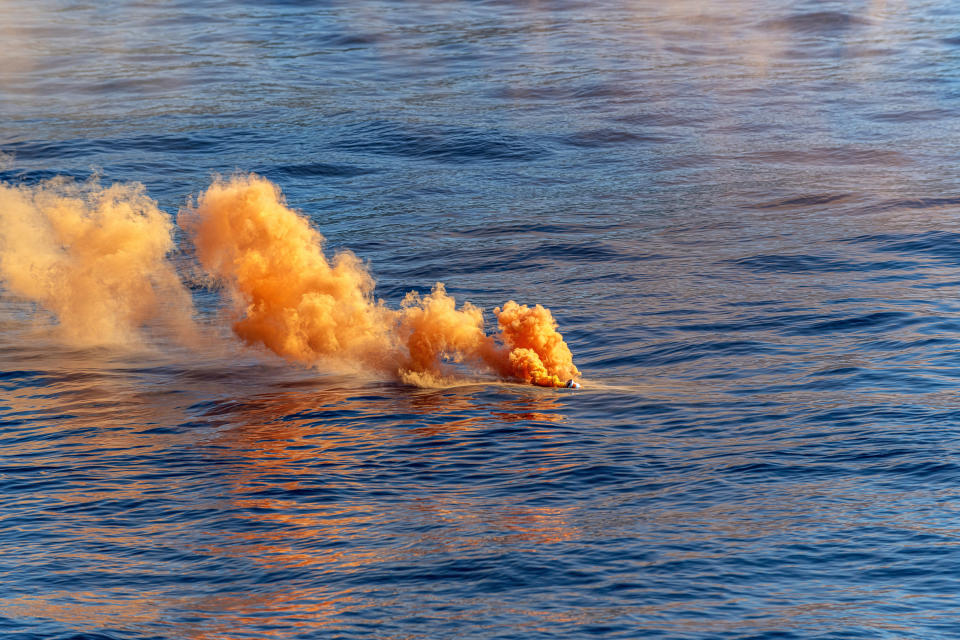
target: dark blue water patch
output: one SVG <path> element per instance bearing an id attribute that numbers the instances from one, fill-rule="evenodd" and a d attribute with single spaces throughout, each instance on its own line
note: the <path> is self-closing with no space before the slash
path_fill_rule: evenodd
<path id="1" fill-rule="evenodd" d="M 125 640 L 129 632 L 117 630 L 119 631 L 95 632 L 67 633 L 50 636 L 43 636 L 51 640 Z M 165 636 L 148 636 L 156 639 L 168 640 Z"/>
<path id="2" fill-rule="evenodd" d="M 593 369 L 598 370 L 610 369 L 617 367 L 636 365 L 640 363 L 643 357 L 637 354 L 626 353 L 619 355 L 590 359 L 590 365 Z"/>
<path id="3" fill-rule="evenodd" d="M 832 317 L 836 319 L 824 320 L 805 325 L 787 327 L 785 333 L 789 335 L 799 335 L 804 336 L 831 333 L 860 333 L 887 330 L 898 330 L 924 323 L 925 319 L 909 312 L 884 311 L 851 315 L 847 314 L 824 314 L 820 317 Z"/>
<path id="4" fill-rule="evenodd" d="M 345 49 L 362 48 L 382 43 L 386 41 L 391 37 L 389 33 L 385 32 L 351 32 L 347 33 L 325 33 L 309 39 L 310 42 L 315 44 L 325 50 L 332 48 Z"/>
<path id="5" fill-rule="evenodd" d="M 910 254 L 911 253 L 941 253 L 946 248 L 954 248 L 960 246 L 960 233 L 940 231 L 929 231 L 924 233 L 914 234 L 873 234 L 851 238 L 846 242 L 876 244 L 879 250 Z"/>
<path id="6" fill-rule="evenodd" d="M 213 129 L 179 134 L 144 134 L 114 138 L 94 139 L 72 139 L 57 141 L 32 140 L 9 143 L 2 146 L 3 152 L 13 154 L 15 158 L 33 161 L 42 160 L 57 163 L 67 159 L 129 151 L 136 151 L 160 154 L 200 154 L 217 153 L 241 143 L 258 144 L 266 140 L 265 133 L 242 129 L 219 130 Z"/>
<path id="7" fill-rule="evenodd" d="M 8 383 L 15 386 L 19 386 L 28 381 L 36 377 L 44 375 L 46 373 L 39 371 L 17 370 L 7 370 L 5 371 L 0 371 L 0 379 L 4 384 Z"/>
<path id="8" fill-rule="evenodd" d="M 617 274 L 613 275 L 605 274 L 600 275 L 574 276 L 572 277 L 562 278 L 556 281 L 559 285 L 568 285 L 573 286 L 577 285 L 592 284 L 601 281 L 608 284 L 630 284 L 642 281 L 642 277 L 638 275 L 624 274 Z M 649 258 L 653 260 L 659 258 Z"/>
<path id="9" fill-rule="evenodd" d="M 58 389 L 49 397 L 60 397 L 64 385 L 71 384 L 95 384 L 101 381 L 108 380 L 112 377 L 96 371 L 78 372 L 52 371 L 12 371 L 11 387 L 28 389 L 29 388 L 37 388 Z M 6 384 L 1 377 L 0 384 Z"/>
<path id="10" fill-rule="evenodd" d="M 630 258 L 599 241 L 581 241 L 575 242 L 564 242 L 546 243 L 538 245 L 536 249 L 524 251 L 527 256 L 534 257 L 541 257 L 556 260 L 569 261 L 573 263 L 582 262 L 603 262 L 611 260 L 622 260 Z"/>
<path id="11" fill-rule="evenodd" d="M 86 181 L 96 174 L 93 170 L 82 171 L 76 170 L 38 170 L 13 169 L 0 172 L 0 181 L 16 185 L 20 184 L 29 186 L 33 186 L 39 183 L 53 179 L 68 179 L 80 182 Z"/>
<path id="12" fill-rule="evenodd" d="M 535 86 L 507 86 L 498 88 L 491 92 L 490 97 L 506 100 L 539 101 L 547 101 L 551 102 L 571 100 L 580 101 L 601 98 L 606 99 L 625 96 L 629 94 L 622 85 L 616 84 L 592 83 L 571 83 L 567 84 L 554 84 Z"/>
<path id="13" fill-rule="evenodd" d="M 866 119 L 877 122 L 890 122 L 894 123 L 907 122 L 917 122 L 943 120 L 956 117 L 956 112 L 952 110 L 942 109 L 927 109 L 923 110 L 883 112 L 864 115 Z"/>
<path id="14" fill-rule="evenodd" d="M 758 255 L 731 261 L 735 265 L 753 271 L 761 273 L 795 273 L 818 272 L 859 272 L 901 270 L 909 270 L 914 268 L 919 264 L 914 261 L 900 261 L 894 260 L 874 262 L 854 262 L 821 256 L 799 254 L 801 255 Z"/>
<path id="15" fill-rule="evenodd" d="M 825 479 L 834 479 L 843 477 L 847 475 L 858 475 L 847 467 L 839 465 L 818 464 L 793 464 L 784 462 L 764 461 L 758 461 L 733 464 L 716 468 L 717 472 L 728 475 L 743 476 L 742 483 L 761 482 L 766 482 L 773 484 L 790 482 L 798 477 Z"/>
<path id="16" fill-rule="evenodd" d="M 640 134 L 622 130 L 612 129 L 598 129 L 589 131 L 582 131 L 562 137 L 561 142 L 567 145 L 580 148 L 588 148 L 623 145 L 628 146 L 644 144 L 657 144 L 671 142 L 673 138 L 661 135 Z"/>
<path id="17" fill-rule="evenodd" d="M 960 264 L 960 233 L 941 231 L 931 231 L 918 234 L 872 234 L 851 238 L 845 241 L 854 244 L 864 244 L 870 246 L 874 251 L 907 255 L 921 255 L 930 256 L 943 263 L 955 266 Z"/>
<path id="18" fill-rule="evenodd" d="M 845 147 L 821 147 L 801 150 L 787 149 L 752 151 L 742 154 L 738 159 L 763 163 L 773 163 L 811 165 L 870 166 L 894 166 L 908 164 L 908 154 L 904 151 L 893 150 L 888 148 L 869 148 L 853 146 Z"/>
<path id="19" fill-rule="evenodd" d="M 633 125 L 655 127 L 670 127 L 693 126 L 702 122 L 702 119 L 689 115 L 681 115 L 676 113 L 664 112 L 638 112 L 630 114 L 613 116 L 611 120 Z"/>
<path id="20" fill-rule="evenodd" d="M 731 357 L 739 355 L 756 355 L 774 353 L 780 351 L 778 346 L 758 341 L 742 340 L 716 340 L 699 343 L 690 343 L 680 342 L 660 343 L 634 354 L 626 354 L 614 356 L 592 363 L 592 365 L 599 368 L 629 363 L 638 366 L 663 366 L 718 357 Z"/>
<path id="21" fill-rule="evenodd" d="M 951 207 L 960 204 L 960 197 L 950 197 L 933 196 L 911 199 L 894 199 L 886 200 L 876 204 L 868 205 L 867 211 L 881 211 L 903 209 L 921 209 Z"/>
<path id="22" fill-rule="evenodd" d="M 738 389 L 730 393 L 734 395 L 755 394 L 772 394 L 842 390 L 869 392 L 883 391 L 890 392 L 895 391 L 905 397 L 912 395 L 925 395 L 933 392 L 954 389 L 957 384 L 955 379 L 946 379 L 942 376 L 926 374 L 917 374 L 908 367 L 892 367 L 876 368 L 858 367 L 854 374 L 825 378 L 815 378 L 805 377 L 800 383 L 774 384 L 746 389 Z"/>
<path id="23" fill-rule="evenodd" d="M 624 229 L 625 225 L 621 223 L 611 223 L 600 220 L 587 222 L 583 221 L 573 222 L 569 224 L 559 225 L 541 221 L 533 221 L 526 223 L 497 224 L 493 223 L 480 226 L 451 228 L 448 233 L 454 236 L 486 238 L 515 236 L 529 234 L 560 235 L 566 236 L 578 234 L 594 233 Z"/>
<path id="24" fill-rule="evenodd" d="M 844 64 L 862 58 L 868 58 L 872 59 L 884 54 L 872 49 L 866 48 L 856 41 L 838 41 L 832 37 L 812 36 L 797 39 L 777 53 L 777 58 L 782 61 L 802 60 L 806 59 L 812 63 L 819 61 L 830 61 L 835 64 Z M 824 103 L 841 102 L 842 98 L 832 101 L 825 98 Z M 788 106 L 785 101 L 775 106 Z M 887 51 L 888 54 L 896 55 L 896 51 Z"/>
<path id="25" fill-rule="evenodd" d="M 801 208 L 818 206 L 832 204 L 838 204 L 846 202 L 855 197 L 852 193 L 842 193 L 840 194 L 815 194 L 800 196 L 792 196 L 787 198 L 750 205 L 750 208 L 761 209 Z"/>
<path id="26" fill-rule="evenodd" d="M 867 26 L 871 24 L 869 20 L 850 13 L 835 11 L 814 11 L 794 14 L 786 17 L 766 20 L 758 24 L 758 28 L 765 30 L 782 30 L 804 35 L 835 36 L 843 32 L 859 27 Z"/>
<path id="27" fill-rule="evenodd" d="M 389 299 L 393 295 L 398 294 L 403 295 L 412 288 L 416 288 L 416 280 L 427 282 L 441 281 L 452 276 L 473 273 L 481 269 L 485 274 L 536 271 L 540 271 L 549 267 L 548 263 L 530 260 L 521 253 L 509 252 L 518 258 L 514 258 L 492 249 L 480 253 L 488 255 L 486 259 L 479 259 L 472 263 L 462 263 L 452 264 L 446 260 L 434 262 L 424 261 L 418 267 L 379 269 L 384 276 L 401 277 L 404 283 L 384 287 L 378 290 Z"/>
<path id="28" fill-rule="evenodd" d="M 949 289 L 960 286 L 960 281 L 941 280 L 936 282 L 920 282 L 913 285 L 914 288 L 921 289 L 926 289 L 934 291 L 946 289 Z"/>
<path id="29" fill-rule="evenodd" d="M 424 159 L 454 163 L 464 163 L 539 160 L 551 154 L 547 148 L 520 135 L 509 132 L 438 125 L 430 126 L 423 124 L 402 124 L 386 121 L 374 121 L 355 125 L 331 145 L 335 148 L 343 151 L 365 154 L 400 156 L 413 159 Z"/>
<path id="30" fill-rule="evenodd" d="M 187 77 L 179 76 L 173 73 L 149 77 L 117 77 L 103 80 L 99 82 L 87 82 L 76 83 L 73 90 L 80 94 L 86 94 L 92 96 L 100 96 L 108 94 L 119 98 L 125 94 L 142 97 L 151 95 L 161 97 L 173 90 L 181 89 L 189 81 Z"/>
<path id="31" fill-rule="evenodd" d="M 315 163 L 276 165 L 269 167 L 261 167 L 256 172 L 274 180 L 282 180 L 289 177 L 298 178 L 333 177 L 352 177 L 376 173 L 381 170 L 375 168 L 341 164 L 335 164 L 315 162 Z"/>
<path id="32" fill-rule="evenodd" d="M 875 475 L 886 476 L 885 480 L 896 485 L 910 486 L 913 482 L 912 478 L 927 483 L 942 483 L 949 486 L 955 479 L 960 466 L 951 462 L 935 461 L 910 461 L 897 464 L 884 464 L 862 468 L 863 475 Z M 927 571 L 920 570 L 923 574 Z"/>
<path id="33" fill-rule="evenodd" d="M 729 135 L 742 134 L 757 134 L 776 130 L 778 126 L 772 123 L 750 122 L 744 123 L 740 122 L 711 127 L 708 133 L 715 134 Z"/>
<path id="34" fill-rule="evenodd" d="M 960 424 L 960 410 L 942 411 L 923 404 L 874 405 L 852 402 L 843 406 L 807 411 L 802 418 L 803 422 L 814 425 L 820 424 L 828 426 L 832 429 L 847 428 L 858 430 L 849 432 L 851 448 L 859 443 L 876 442 L 879 448 L 905 444 L 922 446 L 944 443 L 944 427 L 953 428 Z M 866 425 L 882 425 L 883 429 L 862 429 Z M 934 427 L 926 431 L 914 427 L 926 425 Z"/>
<path id="35" fill-rule="evenodd" d="M 706 323 L 696 322 L 670 325 L 670 331 L 677 331 L 713 334 L 722 334 L 734 332 L 755 331 L 783 328 L 799 323 L 815 321 L 823 317 L 823 313 L 802 313 L 798 311 L 809 311 L 809 309 L 802 308 L 793 310 L 787 309 L 778 309 L 778 311 L 788 311 L 788 313 L 779 313 L 775 315 L 749 315 L 741 314 L 729 320 Z"/>
<path id="36" fill-rule="evenodd" d="M 542 243 L 531 247 L 528 243 L 496 246 L 484 246 L 458 252 L 464 260 L 451 263 L 449 250 L 434 250 L 398 257 L 387 267 L 378 267 L 378 275 L 390 277 L 401 277 L 407 283 L 414 278 L 434 278 L 443 279 L 449 276 L 476 272 L 493 273 L 544 269 L 552 263 L 559 262 L 567 264 L 600 263 L 610 260 L 631 260 L 631 256 L 623 256 L 620 252 L 600 241 Z M 638 262 L 645 258 L 640 256 Z M 405 265 L 416 265 L 411 268 Z"/>
<path id="37" fill-rule="evenodd" d="M 922 338 L 910 340 L 896 340 L 888 338 L 883 338 L 866 342 L 861 345 L 864 349 L 871 349 L 888 355 L 888 361 L 895 361 L 912 357 L 909 354 L 918 350 L 929 352 L 933 349 L 943 350 L 956 345 L 960 336 L 960 327 L 955 323 L 949 326 L 942 325 L 938 323 L 930 323 L 929 328 L 922 328 L 917 332 L 922 333 L 927 332 L 939 335 L 949 332 L 950 337 Z"/>

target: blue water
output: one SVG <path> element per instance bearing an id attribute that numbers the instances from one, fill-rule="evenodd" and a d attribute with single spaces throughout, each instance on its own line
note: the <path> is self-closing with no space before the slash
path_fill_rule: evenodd
<path id="1" fill-rule="evenodd" d="M 960 638 L 960 8 L 955 3 L 617 0 L 537 2 L 85 2 L 7 0 L 0 5 L 0 181 L 29 185 L 54 176 L 140 182 L 171 216 L 217 174 L 253 170 L 273 180 L 326 237 L 329 249 L 348 248 L 369 262 L 387 303 L 443 280 L 451 294 L 490 310 L 508 299 L 550 306 L 585 378 L 582 392 L 487 384 L 431 389 L 293 365 L 253 348 L 215 354 L 159 343 L 153 350 L 81 349 L 56 342 L 31 303 L 0 292 L 0 636 L 109 640 L 282 638 L 473 639 L 618 638 Z M 193 283 L 198 315 L 216 318 L 221 292 Z M 172 256 L 189 280 L 189 260 Z"/>

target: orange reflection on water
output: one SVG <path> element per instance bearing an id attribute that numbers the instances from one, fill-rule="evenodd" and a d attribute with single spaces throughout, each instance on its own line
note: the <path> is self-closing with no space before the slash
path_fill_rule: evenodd
<path id="1" fill-rule="evenodd" d="M 98 592 L 54 591 L 38 596 L 12 598 L 2 602 L 5 616 L 22 619 L 38 619 L 58 622 L 76 629 L 141 629 L 145 627 L 172 629 L 180 637 L 192 640 L 228 640 L 251 637 L 244 629 L 257 628 L 257 638 L 281 638 L 290 636 L 289 630 L 271 628 L 270 619 L 264 619 L 263 614 L 270 614 L 287 625 L 302 625 L 317 628 L 328 626 L 343 609 L 358 602 L 355 597 L 348 595 L 333 596 L 320 589 L 284 589 L 265 593 L 249 592 L 240 594 L 183 597 L 164 590 L 144 590 L 132 595 L 124 593 L 105 594 Z M 191 617 L 202 616 L 202 622 L 191 624 L 172 622 L 171 612 L 189 613 Z"/>
<path id="2" fill-rule="evenodd" d="M 76 592 L 54 586 L 35 595 L 0 598 L 0 608 L 9 616 L 55 621 L 78 630 L 149 628 L 196 640 L 241 638 L 243 629 L 255 629 L 258 637 L 279 638 L 336 624 L 346 611 L 372 606 L 350 585 L 336 582 L 356 573 L 388 571 L 390 563 L 422 563 L 441 553 L 475 548 L 531 550 L 578 536 L 567 509 L 517 506 L 508 498 L 494 500 L 460 494 L 422 483 L 409 495 L 382 502 L 368 476 L 351 474 L 378 457 L 390 458 L 419 440 L 432 443 L 417 454 L 429 466 L 456 466 L 459 445 L 508 421 L 527 428 L 505 437 L 523 438 L 561 467 L 563 452 L 549 448 L 550 426 L 565 420 L 557 394 L 535 389 L 513 389 L 478 399 L 477 388 L 429 390 L 397 387 L 365 388 L 278 384 L 257 395 L 226 397 L 195 412 L 191 392 L 179 389 L 191 376 L 173 375 L 149 390 L 134 374 L 76 378 L 65 372 L 65 383 L 46 398 L 22 391 L 8 401 L 13 410 L 37 417 L 66 406 L 75 417 L 47 461 L 64 469 L 91 468 L 45 497 L 54 503 L 77 505 L 81 509 L 38 508 L 37 514 L 53 519 L 74 539 L 55 552 L 64 569 L 48 575 L 67 584 L 93 566 L 115 586 Z M 177 451 L 191 451 L 217 471 L 200 481 L 175 475 Z M 243 567 L 252 562 L 261 571 L 281 573 L 292 568 L 300 579 L 262 584 L 250 582 Z M 223 580 L 200 587 L 212 592 L 196 594 L 196 580 L 180 581 L 196 572 L 201 584 L 211 562 L 224 568 Z M 64 424 L 37 420 L 29 428 L 54 437 Z M 150 588 L 122 588 L 127 575 L 132 586 L 152 575 L 157 583 Z M 343 488 L 344 496 L 322 491 L 323 477 Z M 171 548 L 183 550 L 176 558 L 144 552 Z M 155 429 L 157 425 L 189 424 L 189 428 Z M 158 500 L 165 504 L 162 514 L 152 511 Z M 37 554 L 29 544 L 19 554 Z"/>
<path id="3" fill-rule="evenodd" d="M 385 513 L 365 504 L 318 499 L 307 502 L 267 497 L 242 497 L 269 478 L 275 486 L 290 490 L 302 489 L 300 481 L 312 461 L 339 468 L 359 468 L 394 443 L 401 444 L 409 437 L 449 436 L 490 426 L 492 416 L 496 421 L 558 423 L 566 417 L 554 410 L 561 406 L 553 393 L 506 399 L 493 412 L 483 411 L 468 394 L 419 391 L 403 399 L 397 409 L 428 417 L 437 412 L 457 416 L 441 422 L 411 421 L 406 428 L 397 420 L 384 427 L 358 417 L 357 421 L 323 424 L 324 410 L 377 415 L 383 408 L 383 400 L 340 396 L 333 402 L 325 393 L 321 407 L 315 394 L 291 393 L 257 397 L 256 402 L 239 403 L 231 417 L 232 428 L 223 431 L 216 442 L 245 457 L 246 462 L 232 476 L 231 504 L 247 519 L 272 526 L 227 534 L 238 546 L 205 547 L 211 553 L 228 555 L 242 553 L 262 564 L 303 567 L 309 565 L 331 570 L 353 569 L 451 546 L 474 547 L 478 545 L 551 544 L 568 540 L 576 534 L 569 522 L 569 509 L 485 504 L 445 492 L 417 495 L 395 501 Z M 429 531 L 403 543 L 404 551 L 367 548 L 371 535 L 384 520 L 416 521 Z M 461 455 L 452 442 L 451 449 L 433 448 L 421 451 L 417 457 L 436 468 L 452 462 L 451 456 Z M 557 461 L 552 466 L 532 469 L 538 472 L 556 471 L 571 466 L 561 461 L 566 452 L 545 443 L 535 450 Z M 531 425 L 528 434 L 517 436 L 532 441 L 546 438 L 544 428 Z M 352 541 L 333 550 L 321 548 L 331 541 Z M 332 480 L 349 484 L 351 479 L 336 475 Z M 278 485 L 277 477 L 290 477 L 289 481 Z"/>

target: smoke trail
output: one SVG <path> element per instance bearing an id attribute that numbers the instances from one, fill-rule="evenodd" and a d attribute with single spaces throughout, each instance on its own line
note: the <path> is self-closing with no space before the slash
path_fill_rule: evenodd
<path id="1" fill-rule="evenodd" d="M 56 316 L 62 336 L 76 345 L 139 342 L 139 329 L 146 324 L 163 324 L 165 328 L 183 336 L 192 336 L 192 301 L 165 255 L 173 249 L 172 222 L 145 193 L 141 184 L 117 184 L 102 188 L 95 179 L 82 184 L 58 177 L 35 186 L 14 186 L 0 183 L 0 280 L 11 293 L 35 302 Z"/>
<path id="2" fill-rule="evenodd" d="M 466 302 L 459 310 L 440 282 L 428 295 L 408 294 L 398 309 L 391 309 L 373 298 L 374 281 L 363 263 L 350 252 L 340 252 L 329 260 L 323 250 L 323 237 L 301 216 L 287 207 L 278 188 L 262 177 L 251 175 L 216 181 L 196 202 L 180 211 L 179 224 L 191 234 L 200 264 L 213 276 L 225 282 L 236 308 L 235 333 L 248 344 L 260 344 L 289 359 L 309 364 L 331 360 L 390 373 L 410 382 L 424 383 L 443 375 L 445 362 L 462 362 L 469 366 L 491 370 L 499 375 L 543 386 L 558 386 L 580 374 L 549 310 L 539 305 L 532 308 L 511 301 L 494 311 L 500 328 L 499 340 L 485 333 L 482 310 Z"/>

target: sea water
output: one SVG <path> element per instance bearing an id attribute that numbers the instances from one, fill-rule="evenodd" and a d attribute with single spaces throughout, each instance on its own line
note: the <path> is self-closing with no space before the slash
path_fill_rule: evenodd
<path id="1" fill-rule="evenodd" d="M 917 638 L 960 638 L 960 75 L 960 7 L 938 2 L 737 0 L 720 3 L 652 0 L 275 2 L 88 2 L 7 0 L 0 2 L 0 181 L 31 187 L 55 176 L 141 184 L 171 217 L 220 175 L 254 172 L 273 181 L 326 239 L 327 251 L 350 250 L 367 263 L 386 305 L 443 280 L 450 294 L 490 311 L 510 299 L 550 307 L 583 375 L 582 389 L 546 389 L 470 377 L 428 389 L 341 368 L 291 363 L 232 337 L 224 289 L 198 275 L 183 233 L 171 258 L 192 293 L 197 321 L 218 336 L 215 345 L 183 346 L 146 327 L 139 346 L 78 346 L 57 339 L 56 318 L 35 302 L 0 291 L 0 636 L 14 639 L 176 639 Z"/>

